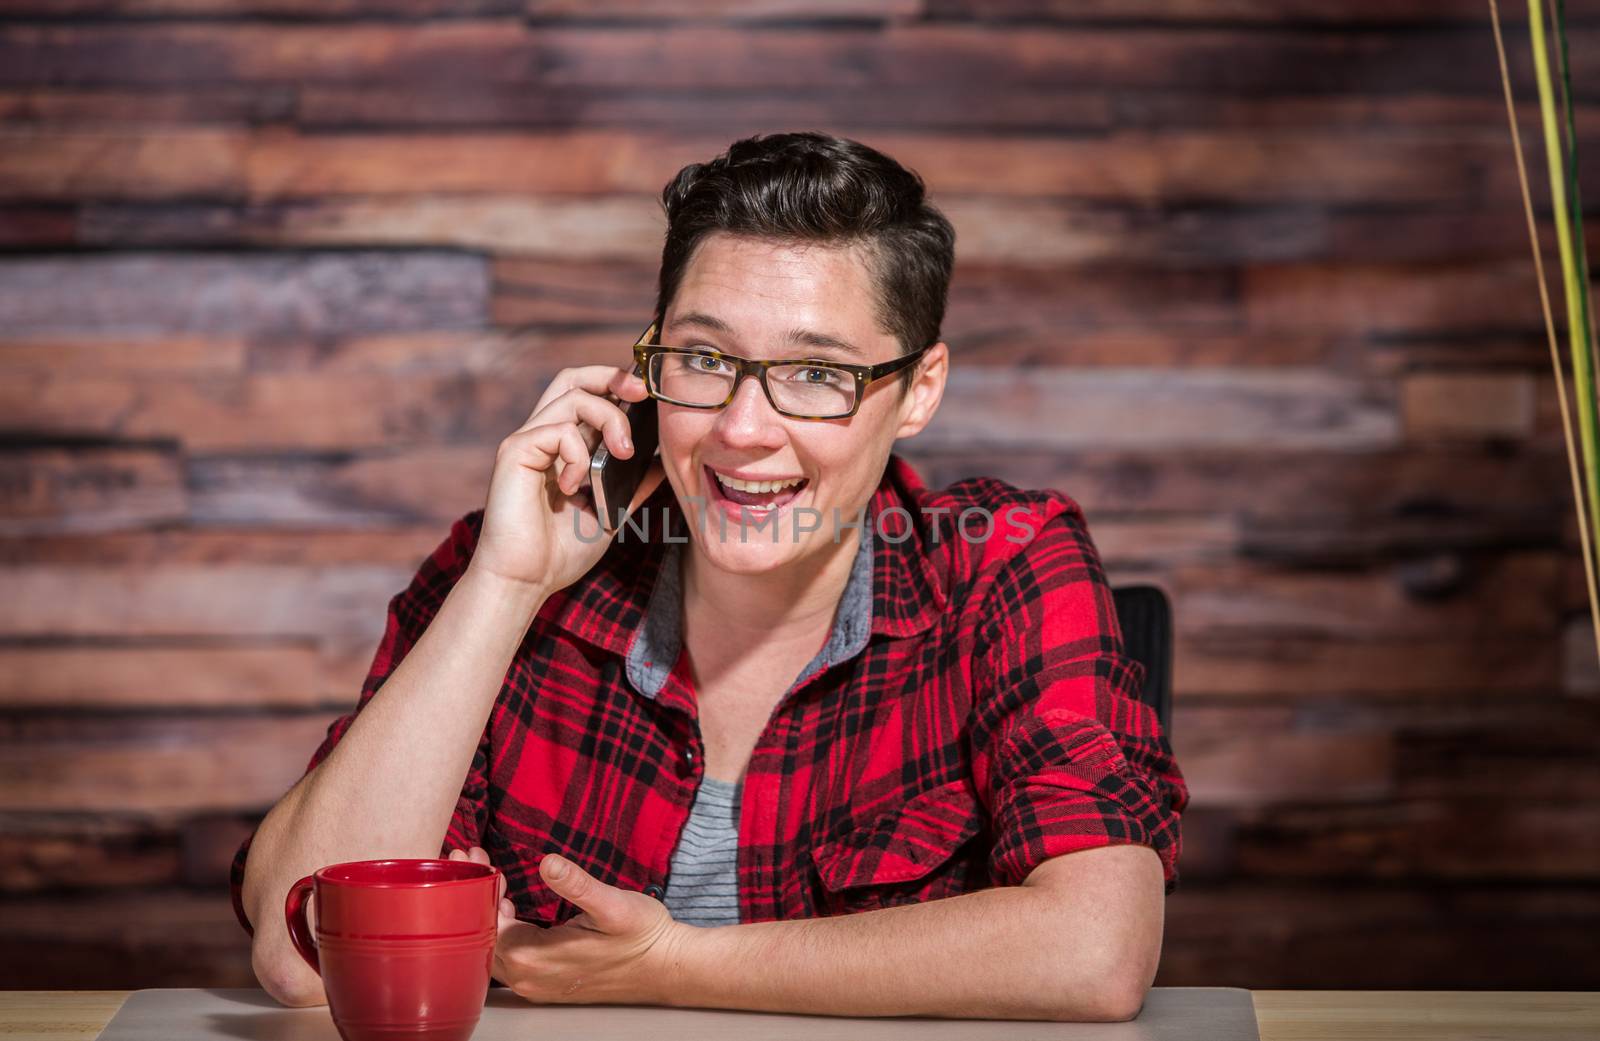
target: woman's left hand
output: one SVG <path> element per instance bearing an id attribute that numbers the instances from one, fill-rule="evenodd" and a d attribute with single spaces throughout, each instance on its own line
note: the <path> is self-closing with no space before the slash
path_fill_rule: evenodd
<path id="1" fill-rule="evenodd" d="M 541 859 L 537 869 L 554 892 L 581 908 L 581 913 L 563 925 L 545 929 L 516 919 L 511 901 L 502 898 L 499 905 L 499 933 L 493 963 L 493 976 L 526 1000 L 536 1003 L 583 1004 L 666 1004 L 689 927 L 675 921 L 662 902 L 641 892 L 628 891 L 602 883 L 573 862 L 552 852 Z M 448 858 L 490 864 L 487 852 L 476 845 L 468 851 L 452 850 Z"/>

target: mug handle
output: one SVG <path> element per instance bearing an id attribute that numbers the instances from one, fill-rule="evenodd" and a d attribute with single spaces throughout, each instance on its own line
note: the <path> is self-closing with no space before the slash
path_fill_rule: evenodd
<path id="1" fill-rule="evenodd" d="M 307 919 L 307 904 L 313 892 L 314 876 L 308 875 L 295 883 L 290 889 L 286 898 L 285 911 L 289 936 L 295 949 L 314 971 L 321 975 L 318 952 Z"/>

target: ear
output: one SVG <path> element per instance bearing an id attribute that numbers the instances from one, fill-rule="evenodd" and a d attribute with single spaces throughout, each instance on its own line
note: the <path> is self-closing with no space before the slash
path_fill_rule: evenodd
<path id="1" fill-rule="evenodd" d="M 916 435 L 931 421 L 941 402 L 948 375 L 948 347 L 946 342 L 940 341 L 931 347 L 915 367 L 916 373 L 912 385 L 900 404 L 901 419 L 894 436 L 896 440 Z"/>

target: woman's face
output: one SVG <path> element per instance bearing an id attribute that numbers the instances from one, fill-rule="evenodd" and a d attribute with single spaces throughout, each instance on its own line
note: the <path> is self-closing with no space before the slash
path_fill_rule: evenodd
<path id="1" fill-rule="evenodd" d="M 800 420 L 775 412 L 755 379 L 742 381 L 732 402 L 718 412 L 658 402 L 661 451 L 666 475 L 685 510 L 698 549 L 712 566 L 731 573 L 756 574 L 784 568 L 847 539 L 848 531 L 835 536 L 834 517 L 853 522 L 874 492 L 895 439 L 918 433 L 931 418 L 943 390 L 947 349 L 942 342 L 923 357 L 915 387 L 902 397 L 897 373 L 869 386 L 854 417 L 835 420 Z M 855 249 L 781 244 L 716 232 L 700 242 L 666 316 L 658 341 L 673 346 L 704 346 L 750 359 L 815 358 L 862 364 L 886 363 L 900 354 L 897 340 L 877 326 L 875 302 L 864 260 Z M 770 514 L 750 505 L 742 513 L 713 474 L 767 480 L 802 479 L 804 483 Z M 853 346 L 859 353 L 806 341 L 804 333 L 820 334 Z"/>

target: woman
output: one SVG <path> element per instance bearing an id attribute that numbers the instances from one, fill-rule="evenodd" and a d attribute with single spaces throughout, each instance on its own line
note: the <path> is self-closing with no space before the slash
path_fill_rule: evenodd
<path id="1" fill-rule="evenodd" d="M 1124 655 L 1109 590 L 1078 506 L 1067 497 L 975 478 L 932 493 L 891 448 L 931 422 L 945 389 L 949 347 L 939 340 L 955 237 L 913 173 L 864 145 L 813 133 L 741 140 L 712 162 L 685 167 L 663 193 L 668 219 L 648 380 L 607 365 L 559 372 L 524 425 L 501 442 L 485 508 L 465 515 L 390 607 L 388 627 L 355 711 L 336 721 L 301 781 L 270 812 L 235 860 L 235 908 L 254 936 L 254 965 L 264 987 L 289 1005 L 322 1002 L 321 985 L 288 946 L 278 909 L 292 880 L 330 862 L 391 856 L 464 856 L 497 865 L 508 880 L 494 975 L 531 1001 L 653 1003 L 867 1015 L 1120 1019 L 1136 1014 L 1159 960 L 1163 896 L 1177 884 L 1178 822 L 1189 795 L 1152 711 L 1136 699 L 1143 668 Z M 599 438 L 619 458 L 633 451 L 621 402 L 656 397 L 661 455 L 631 502 L 640 525 L 602 539 L 584 483 Z"/>

